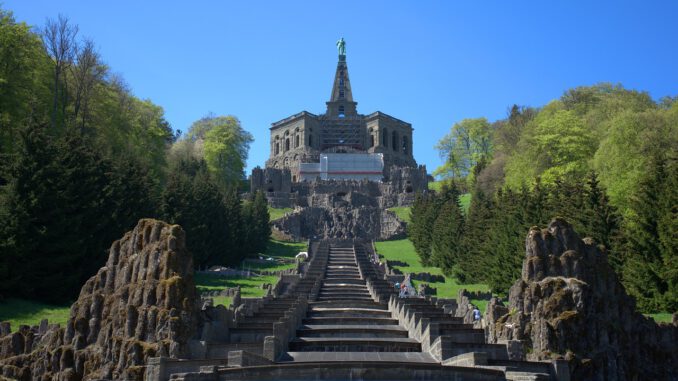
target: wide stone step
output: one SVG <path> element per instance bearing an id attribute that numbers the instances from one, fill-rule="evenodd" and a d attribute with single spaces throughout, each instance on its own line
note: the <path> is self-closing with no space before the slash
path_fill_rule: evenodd
<path id="1" fill-rule="evenodd" d="M 408 338 L 408 331 L 404 328 L 398 325 L 347 325 L 303 325 L 297 329 L 297 335 L 299 338 L 306 337 L 341 338 Z"/>
<path id="2" fill-rule="evenodd" d="M 320 296 L 315 300 L 320 301 L 370 301 L 374 300 L 371 297 L 367 296 L 363 297 L 357 296 L 349 296 L 345 297 L 339 296 L 332 296 L 330 297 Z"/>
<path id="3" fill-rule="evenodd" d="M 331 279 L 325 279 L 323 280 L 323 284 L 327 285 L 342 284 L 347 284 L 364 285 L 366 284 L 365 280 L 358 277 L 335 277 Z"/>
<path id="4" fill-rule="evenodd" d="M 359 284 L 331 284 L 323 283 L 323 285 L 321 285 L 321 290 L 352 290 L 367 291 L 367 287 L 365 285 Z"/>
<path id="5" fill-rule="evenodd" d="M 429 363 L 433 364 L 438 362 L 429 354 L 420 352 L 286 352 L 279 361 L 284 362 L 346 362 L 350 361 L 365 362 L 385 362 L 408 363 Z"/>
<path id="6" fill-rule="evenodd" d="M 398 324 L 398 320 L 396 319 L 384 317 L 370 317 L 362 315 L 363 316 L 351 317 L 318 317 L 306 318 L 302 320 L 302 323 L 308 325 L 315 325 L 334 324 L 341 325 L 345 324 L 382 325 Z"/>
<path id="7" fill-rule="evenodd" d="M 366 290 L 331 290 L 333 289 L 325 290 L 321 289 L 319 294 L 325 296 L 329 297 L 333 296 L 342 297 L 349 297 L 353 296 L 364 297 L 370 297 L 370 293 Z"/>
<path id="8" fill-rule="evenodd" d="M 373 309 L 385 311 L 388 311 L 388 306 L 385 304 L 381 304 L 376 302 L 372 300 L 368 301 L 358 300 L 336 300 L 334 301 L 320 301 L 310 302 L 309 305 L 311 309 L 323 308 L 346 309 L 357 309 L 355 308 Z"/>
<path id="9" fill-rule="evenodd" d="M 421 344 L 412 338 L 357 338 L 343 337 L 339 338 L 315 337 L 302 337 L 291 340 L 289 344 L 290 351 L 307 351 L 330 352 L 421 352 Z"/>
<path id="10" fill-rule="evenodd" d="M 326 271 L 326 275 L 329 274 L 359 274 L 359 270 L 356 268 L 351 269 L 353 268 L 343 267 L 345 268 L 328 268 Z"/>
<path id="11" fill-rule="evenodd" d="M 339 310 L 335 310 L 333 311 L 315 311 L 309 312 L 308 317 L 311 318 L 322 317 L 327 318 L 356 317 L 360 317 L 373 318 L 371 317 L 387 318 L 391 316 L 388 312 L 376 310 L 365 311 Z"/>

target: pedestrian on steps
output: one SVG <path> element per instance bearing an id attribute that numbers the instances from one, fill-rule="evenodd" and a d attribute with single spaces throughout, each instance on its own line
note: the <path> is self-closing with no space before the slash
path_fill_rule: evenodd
<path id="1" fill-rule="evenodd" d="M 481 315 L 480 311 L 477 306 L 476 308 L 474 305 L 473 314 L 473 318 L 474 322 L 478 321 L 481 319 Z"/>

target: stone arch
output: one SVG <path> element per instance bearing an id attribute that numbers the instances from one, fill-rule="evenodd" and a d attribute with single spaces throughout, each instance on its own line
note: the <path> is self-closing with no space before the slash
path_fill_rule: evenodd
<path id="1" fill-rule="evenodd" d="M 290 150 L 290 140 L 291 139 L 287 138 L 285 140 L 285 150 L 284 148 L 285 152 L 286 152 Z"/>
<path id="2" fill-rule="evenodd" d="M 299 134 L 296 134 L 295 137 L 295 148 L 298 148 L 300 144 L 300 139 Z"/>

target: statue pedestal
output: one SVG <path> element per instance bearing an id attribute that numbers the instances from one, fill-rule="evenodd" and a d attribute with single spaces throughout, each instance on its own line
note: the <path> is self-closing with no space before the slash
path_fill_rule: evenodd
<path id="1" fill-rule="evenodd" d="M 341 62 L 345 62 L 346 58 L 346 55 L 339 55 L 339 61 Z"/>

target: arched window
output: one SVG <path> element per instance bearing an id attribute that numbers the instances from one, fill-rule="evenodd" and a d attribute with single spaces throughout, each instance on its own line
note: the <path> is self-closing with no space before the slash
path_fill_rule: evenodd
<path id="1" fill-rule="evenodd" d="M 287 138 L 285 140 L 285 152 L 290 150 L 290 140 L 291 139 Z"/>
<path id="2" fill-rule="evenodd" d="M 398 151 L 398 137 L 396 131 L 393 131 L 392 134 L 392 148 L 394 151 Z"/>
<path id="3" fill-rule="evenodd" d="M 313 147 L 313 136 L 311 135 L 309 135 L 308 143 L 309 147 Z"/>
<path id="4" fill-rule="evenodd" d="M 388 147 L 388 133 L 387 129 L 383 129 L 382 136 L 382 144 L 384 147 Z"/>
<path id="5" fill-rule="evenodd" d="M 374 147 L 375 139 L 374 135 L 370 135 L 369 138 L 369 147 Z"/>
<path id="6" fill-rule="evenodd" d="M 300 139 L 298 133 L 295 137 L 295 148 L 298 148 L 300 143 Z"/>
<path id="7" fill-rule="evenodd" d="M 340 105 L 338 109 L 339 115 L 339 117 L 343 118 L 345 115 L 345 109 L 343 105 Z M 340 96 L 343 98 L 343 95 Z"/>
<path id="8" fill-rule="evenodd" d="M 408 140 L 407 136 L 403 136 L 402 141 L 402 150 L 403 154 L 408 155 L 409 151 L 408 144 Z"/>
<path id="9" fill-rule="evenodd" d="M 279 147 L 280 149 L 279 143 L 276 142 L 275 145 L 275 155 L 278 155 L 279 153 Z"/>

